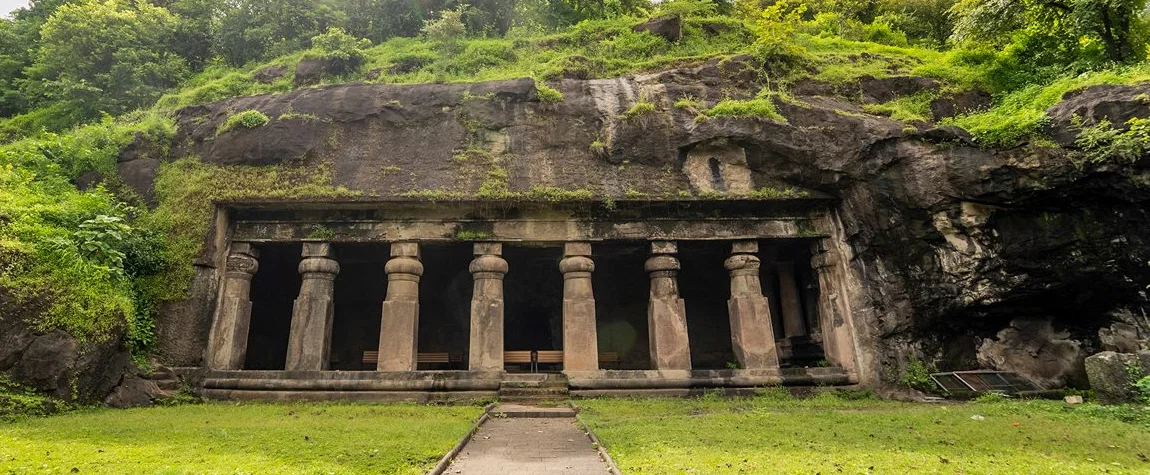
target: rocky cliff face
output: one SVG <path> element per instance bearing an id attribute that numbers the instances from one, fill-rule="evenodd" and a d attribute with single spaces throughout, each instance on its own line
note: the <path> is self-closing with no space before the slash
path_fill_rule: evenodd
<path id="1" fill-rule="evenodd" d="M 761 117 L 705 117 L 688 99 L 710 105 L 724 98 L 750 99 L 762 84 L 746 57 L 694 67 L 612 80 L 563 80 L 551 85 L 563 94 L 562 102 L 544 102 L 531 79 L 485 83 L 410 85 L 356 84 L 299 90 L 285 95 L 248 97 L 182 109 L 174 156 L 197 155 L 205 162 L 224 165 L 331 164 L 336 183 L 380 197 L 434 193 L 472 197 L 494 179 L 513 191 L 539 186 L 591 190 L 597 197 L 664 199 L 744 193 L 754 189 L 790 187 L 833 198 L 852 254 L 850 264 L 861 284 L 852 299 L 861 347 L 874 352 L 873 363 L 886 380 L 896 380 L 908 358 L 923 358 L 943 369 L 990 367 L 1020 371 L 1050 385 L 1083 383 L 1083 357 L 1108 346 L 1137 344 L 1150 336 L 1150 159 L 1077 165 L 1072 117 L 1122 124 L 1128 117 L 1150 117 L 1150 107 L 1143 100 L 1150 86 L 1096 87 L 1073 93 L 1049 111 L 1048 142 L 998 150 L 978 148 L 960 128 L 905 124 L 862 112 L 859 105 L 939 87 L 923 78 L 872 79 L 848 87 L 809 83 L 793 89 L 794 98 L 773 100 L 785 121 Z M 158 162 L 128 150 L 119 168 L 126 181 L 147 192 Z M 719 149 L 725 176 L 737 177 L 719 183 L 698 175 L 691 151 Z M 258 109 L 273 119 L 266 126 L 215 133 L 231 112 Z M 985 95 L 969 92 L 936 103 L 935 112 L 945 114 L 986 101 Z"/>

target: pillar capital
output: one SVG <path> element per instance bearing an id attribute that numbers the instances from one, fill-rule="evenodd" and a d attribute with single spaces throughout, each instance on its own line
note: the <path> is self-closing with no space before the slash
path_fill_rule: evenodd
<path id="1" fill-rule="evenodd" d="M 571 274 L 587 274 L 577 276 L 577 277 L 590 278 L 590 273 L 594 271 L 595 267 L 593 260 L 585 256 L 567 256 L 560 261 L 559 266 L 560 271 L 564 274 L 565 278 L 569 278 L 576 277 Z"/>
<path id="2" fill-rule="evenodd" d="M 227 277 L 232 278 L 251 279 L 258 270 L 259 266 L 258 260 L 259 254 L 258 250 L 249 243 L 233 243 L 226 261 L 226 269 Z"/>

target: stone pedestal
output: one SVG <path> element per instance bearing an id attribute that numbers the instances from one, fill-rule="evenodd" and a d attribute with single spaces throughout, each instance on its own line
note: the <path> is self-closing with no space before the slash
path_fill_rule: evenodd
<path id="1" fill-rule="evenodd" d="M 563 330 L 564 371 L 598 371 L 597 338 L 595 304 L 591 276 L 595 266 L 591 258 L 591 243 L 581 243 L 566 243 L 565 248 L 565 258 L 560 262 L 559 266 L 564 278 L 563 317 Z"/>
<path id="2" fill-rule="evenodd" d="M 804 337 L 808 334 L 802 311 L 802 303 L 795 275 L 794 261 L 776 261 L 775 265 L 779 286 L 779 296 L 783 322 L 784 334 L 786 338 Z"/>
<path id="3" fill-rule="evenodd" d="M 471 304 L 469 371 L 503 371 L 504 335 L 504 316 L 503 279 L 508 270 L 508 263 L 501 257 L 502 245 L 498 243 L 478 243 L 474 245 L 475 258 L 469 267 L 474 283 Z"/>
<path id="4" fill-rule="evenodd" d="M 303 278 L 299 296 L 294 303 L 285 369 L 291 371 L 315 371 L 327 369 L 329 360 L 333 312 L 334 279 L 340 270 L 339 264 L 333 259 L 334 254 L 330 243 L 304 243 L 302 255 L 304 258 L 298 268 Z"/>
<path id="5" fill-rule="evenodd" d="M 759 245 L 754 241 L 740 241 L 732 244 L 732 255 L 723 263 L 730 273 L 731 283 L 728 304 L 733 352 L 740 366 L 745 369 L 778 369 L 779 363 L 768 302 L 763 295 L 759 274 L 760 270 L 760 261 L 756 255 Z"/>
<path id="6" fill-rule="evenodd" d="M 677 247 L 675 242 L 657 241 L 652 243 L 652 256 L 645 262 L 645 269 L 650 275 L 650 288 L 648 312 L 649 341 L 652 370 L 689 370 L 691 366 L 690 353 L 686 319 L 685 301 L 679 297 L 676 275 L 680 268 L 680 263 L 676 257 Z"/>
<path id="7" fill-rule="evenodd" d="M 218 307 L 208 346 L 208 366 L 213 369 L 228 370 L 242 370 L 246 354 L 252 304 L 250 300 L 251 281 L 258 268 L 258 250 L 248 243 L 233 243 L 227 259 L 223 295 Z"/>
<path id="8" fill-rule="evenodd" d="M 419 259 L 419 244 L 409 243 L 392 243 L 390 249 L 391 258 L 384 267 L 388 277 L 387 293 L 382 309 L 379 350 L 377 364 L 377 371 L 415 371 L 417 366 L 419 303 L 419 280 L 425 268 Z"/>

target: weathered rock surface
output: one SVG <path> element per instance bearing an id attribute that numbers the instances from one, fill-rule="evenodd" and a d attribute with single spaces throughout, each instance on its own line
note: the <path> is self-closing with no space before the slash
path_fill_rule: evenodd
<path id="1" fill-rule="evenodd" d="M 1079 341 L 1069 340 L 1070 332 L 1056 331 L 1049 318 L 1019 318 L 1011 321 L 1010 326 L 998 332 L 995 339 L 984 339 L 978 350 L 978 362 L 984 367 L 1017 372 L 1028 376 L 1041 386 L 1048 388 L 1064 387 L 1068 384 L 1082 388 L 1086 383 L 1084 360 L 1087 355 Z"/>
<path id="2" fill-rule="evenodd" d="M 162 395 L 161 390 L 154 381 L 142 378 L 134 374 L 129 373 L 124 375 L 120 382 L 104 401 L 106 405 L 117 408 L 124 408 L 150 406 Z"/>
<path id="3" fill-rule="evenodd" d="M 1085 365 L 1091 387 L 1095 393 L 1095 397 L 1101 402 L 1107 404 L 1114 404 L 1132 402 L 1136 395 L 1132 383 L 1143 377 L 1150 375 L 1150 352 L 1143 352 L 1139 354 L 1117 353 L 1110 351 L 1105 351 L 1086 358 Z"/>
<path id="4" fill-rule="evenodd" d="M 681 19 L 678 15 L 654 18 L 633 27 L 633 31 L 640 32 L 645 31 L 655 35 L 660 36 L 669 41 L 674 42 L 679 40 L 682 35 L 682 23 Z"/>
<path id="5" fill-rule="evenodd" d="M 564 79 L 550 84 L 565 96 L 555 105 L 541 101 L 531 79 L 468 84 L 353 84 L 300 90 L 282 95 L 245 97 L 180 110 L 175 157 L 196 154 L 208 163 L 231 165 L 331 164 L 335 182 L 379 199 L 416 191 L 438 190 L 472 196 L 496 165 L 507 171 L 509 189 L 522 191 L 538 185 L 592 190 L 596 196 L 625 199 L 628 190 L 661 200 L 722 187 L 693 177 L 687 158 L 695 148 L 730 149 L 728 170 L 749 187 L 795 187 L 836 201 L 835 210 L 850 250 L 846 258 L 858 280 L 849 297 L 863 363 L 893 381 L 910 355 L 937 362 L 940 368 L 967 369 L 983 363 L 1017 371 L 1052 384 L 1081 377 L 1080 356 L 1100 349 L 1099 330 L 1112 327 L 1119 314 L 1150 315 L 1146 286 L 1150 279 L 1150 161 L 1075 165 L 1072 149 L 1021 146 L 1005 150 L 980 149 L 962 130 L 947 128 L 907 131 L 902 123 L 864 113 L 858 105 L 938 88 L 937 83 L 920 78 L 877 78 L 852 85 L 854 103 L 838 97 L 845 89 L 808 81 L 790 89 L 798 100 L 775 103 L 786 122 L 760 117 L 698 118 L 700 110 L 672 105 L 686 95 L 709 107 L 723 98 L 748 99 L 762 86 L 747 66 L 751 58 L 734 58 L 682 69 L 603 80 Z M 1050 135 L 1065 144 L 1073 144 L 1072 115 L 1120 124 L 1130 117 L 1150 117 L 1150 106 L 1143 100 L 1150 85 L 1094 88 L 1071 94 L 1051 111 Z M 266 126 L 214 135 L 231 110 L 257 109 L 274 118 L 288 109 L 322 120 L 274 120 Z M 1010 323 L 1021 319 L 1049 322 L 1050 330 L 1033 331 Z M 626 118 L 623 114 L 640 101 L 653 103 L 655 111 Z M 483 151 L 479 159 L 452 159 L 473 149 Z M 983 96 L 954 101 L 978 105 Z M 147 190 L 148 180 L 138 179 L 131 184 Z M 1031 352 L 1024 356 L 1007 355 L 1016 350 Z"/>

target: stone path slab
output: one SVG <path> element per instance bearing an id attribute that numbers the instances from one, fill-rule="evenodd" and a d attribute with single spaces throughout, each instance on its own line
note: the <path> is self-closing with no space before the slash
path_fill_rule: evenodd
<path id="1" fill-rule="evenodd" d="M 444 473 L 470 475 L 530 475 L 607 474 L 608 469 L 574 418 L 503 418 L 493 417 L 484 423 Z"/>

